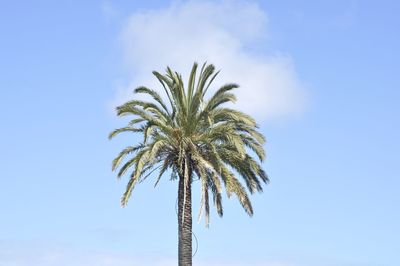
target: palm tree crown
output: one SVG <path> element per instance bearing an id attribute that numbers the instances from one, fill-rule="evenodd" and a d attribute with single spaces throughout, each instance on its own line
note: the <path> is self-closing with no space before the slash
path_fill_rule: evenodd
<path id="1" fill-rule="evenodd" d="M 185 184 L 192 184 L 194 173 L 198 178 L 201 184 L 202 195 L 199 218 L 203 210 L 207 226 L 209 222 L 209 197 L 210 191 L 218 214 L 222 217 L 223 213 L 221 196 L 223 183 L 228 197 L 234 193 L 249 216 L 253 214 L 253 209 L 245 188 L 236 176 L 241 176 L 249 192 L 262 191 L 261 182 L 268 182 L 268 178 L 258 162 L 265 159 L 265 152 L 262 145 L 265 141 L 264 136 L 258 131 L 258 127 L 254 119 L 245 113 L 223 106 L 224 103 L 236 101 L 236 97 L 231 91 L 239 86 L 235 84 L 227 84 L 218 89 L 211 97 L 205 100 L 205 95 L 217 74 L 213 65 L 204 64 L 196 81 L 197 63 L 192 68 L 186 90 L 181 75 L 167 67 L 166 76 L 154 71 L 153 73 L 164 89 L 167 98 L 167 102 L 154 90 L 144 87 L 135 88 L 134 93 L 151 95 L 152 101 L 131 100 L 116 108 L 118 116 L 132 115 L 133 118 L 126 127 L 116 129 L 109 134 L 110 139 L 122 132 L 128 132 L 139 133 L 143 135 L 143 141 L 135 146 L 129 146 L 122 150 L 112 163 L 112 170 L 119 168 L 118 177 L 123 176 L 130 169 L 130 178 L 121 200 L 122 207 L 126 205 L 136 184 L 145 179 L 156 170 L 160 170 L 155 185 L 169 168 L 172 172 L 172 179 L 182 177 Z M 251 153 L 259 159 L 254 159 Z"/>

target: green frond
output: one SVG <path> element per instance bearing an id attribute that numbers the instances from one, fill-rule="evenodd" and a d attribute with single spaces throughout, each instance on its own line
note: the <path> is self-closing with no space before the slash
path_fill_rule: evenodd
<path id="1" fill-rule="evenodd" d="M 260 192 L 263 190 L 259 181 L 259 177 L 264 183 L 268 183 L 268 177 L 262 169 L 260 165 L 253 157 L 248 154 L 244 154 L 244 158 L 236 152 L 234 147 L 225 146 L 219 146 L 218 151 L 224 163 L 230 166 L 238 172 L 244 179 L 249 188 L 250 192 L 256 190 Z"/>
<path id="2" fill-rule="evenodd" d="M 234 154 L 227 155 L 222 152 L 221 151 L 221 156 L 225 163 L 230 166 L 241 176 L 242 176 L 250 193 L 254 193 L 256 191 L 261 192 L 262 188 L 260 183 L 254 170 L 256 170 L 252 164 L 251 157 L 249 156 L 242 157 L 237 154 L 233 153 Z"/>
<path id="3" fill-rule="evenodd" d="M 150 122 L 147 122 L 143 129 L 143 134 L 144 140 L 143 138 L 143 143 L 146 144 L 148 139 L 155 130 L 156 127 L 157 126 Z"/>
<path id="4" fill-rule="evenodd" d="M 135 118 L 137 119 L 132 119 L 128 124 L 128 126 L 132 126 L 139 123 L 146 121 L 145 119 L 141 118 Z"/>
<path id="5" fill-rule="evenodd" d="M 188 86 L 188 101 L 187 105 L 190 102 L 193 96 L 194 89 L 195 83 L 196 73 L 198 65 L 197 63 L 194 63 L 189 77 Z"/>
<path id="6" fill-rule="evenodd" d="M 109 134 L 108 138 L 111 139 L 117 135 L 124 132 L 132 132 L 136 133 L 138 132 L 142 132 L 142 129 L 132 128 L 134 127 L 129 126 L 127 127 L 119 128 L 114 130 Z"/>
<path id="7" fill-rule="evenodd" d="M 131 178 L 128 183 L 126 187 L 126 189 L 121 198 L 121 206 L 124 207 L 126 206 L 131 195 L 133 189 L 137 181 L 138 180 L 134 180 L 136 179 Z"/>
<path id="8" fill-rule="evenodd" d="M 135 108 L 139 107 L 143 108 L 143 111 L 146 111 L 154 115 L 159 119 L 163 120 L 165 122 L 170 122 L 170 117 L 169 113 L 168 113 L 155 104 L 139 100 L 131 100 L 118 107 L 118 110 L 131 110 L 131 108 Z"/>
<path id="9" fill-rule="evenodd" d="M 245 149 L 243 140 L 238 135 L 234 134 L 227 134 L 227 140 L 229 141 L 228 143 L 234 146 L 238 155 L 242 158 L 244 158 L 245 154 L 246 154 L 246 150 Z"/>
<path id="10" fill-rule="evenodd" d="M 196 114 L 199 109 L 201 104 L 204 100 L 204 88 L 205 84 L 208 79 L 213 73 L 215 69 L 214 65 L 209 65 L 205 67 L 205 65 L 204 64 L 200 73 L 198 81 L 196 90 L 192 99 L 191 100 L 189 107 L 189 114 L 188 121 L 194 119 L 194 115 Z"/>
<path id="11" fill-rule="evenodd" d="M 134 178 L 132 179 L 138 180 L 142 173 L 145 167 L 148 163 L 151 163 L 151 161 L 149 158 L 150 151 L 148 150 L 147 150 L 138 158 L 135 164 L 135 167 L 131 175 L 131 179 Z"/>
<path id="12" fill-rule="evenodd" d="M 223 86 L 215 92 L 213 96 L 209 99 L 204 110 L 209 111 L 210 111 L 214 109 L 223 103 L 228 102 L 235 102 L 236 98 L 234 94 L 230 93 L 229 92 L 229 91 L 239 87 L 237 84 L 227 84 Z"/>
<path id="13" fill-rule="evenodd" d="M 258 171 L 258 175 L 261 177 L 264 182 L 264 183 L 268 184 L 270 181 L 268 176 L 262 168 L 260 167 Z"/>
<path id="14" fill-rule="evenodd" d="M 206 181 L 204 181 L 203 190 L 204 188 L 204 201 L 205 215 L 205 219 L 206 227 L 210 226 L 209 225 L 209 212 L 210 207 L 209 204 L 209 200 L 208 189 Z"/>
<path id="15" fill-rule="evenodd" d="M 231 173 L 227 170 L 226 169 L 224 175 L 226 179 L 226 185 L 227 191 L 236 195 L 239 201 L 246 212 L 251 216 L 253 215 L 253 209 L 250 201 L 246 192 L 244 188 L 238 180 L 234 177 L 232 173 Z"/>
<path id="16" fill-rule="evenodd" d="M 147 179 L 152 173 L 158 170 L 161 166 L 162 165 L 154 166 L 157 164 L 160 162 L 161 162 L 161 160 L 157 160 L 155 161 L 150 163 L 144 164 L 146 165 L 142 170 L 138 178 L 138 182 L 141 183 Z"/>
<path id="17" fill-rule="evenodd" d="M 178 169 L 176 167 L 172 167 L 171 176 L 170 175 L 170 180 L 177 180 L 178 178 Z"/>
<path id="18" fill-rule="evenodd" d="M 206 172 L 204 168 L 200 165 L 194 167 L 194 172 L 196 173 L 199 178 L 201 182 L 201 196 L 200 207 L 198 217 L 198 221 L 200 221 L 203 211 L 205 208 L 206 198 L 205 200 L 206 195 L 207 185 L 206 187 L 207 181 Z M 206 216 L 209 214 L 205 213 L 205 217 Z"/>
<path id="19" fill-rule="evenodd" d="M 157 157 L 158 154 L 160 150 L 164 149 L 168 146 L 167 141 L 166 141 L 163 139 L 159 139 L 152 143 L 152 145 L 150 147 L 149 160 L 152 160 Z"/>
<path id="20" fill-rule="evenodd" d="M 165 172 L 170 166 L 173 163 L 171 162 L 169 157 L 172 157 L 170 156 L 165 159 L 160 171 L 157 179 L 154 185 L 155 188 L 159 182 L 161 178 Z"/>
<path id="21" fill-rule="evenodd" d="M 141 143 L 140 145 L 134 146 L 130 146 L 122 150 L 119 154 L 112 162 L 112 171 L 114 171 L 128 154 L 132 153 L 138 150 L 143 148 L 144 147 Z"/>
<path id="22" fill-rule="evenodd" d="M 149 95 L 159 104 L 160 104 L 166 113 L 170 114 L 169 110 L 168 110 L 167 106 L 164 102 L 159 94 L 155 91 L 146 87 L 145 87 L 142 86 L 137 88 L 133 91 L 136 93 L 148 94 Z"/>
<path id="23" fill-rule="evenodd" d="M 261 162 L 265 160 L 265 151 L 263 147 L 256 141 L 254 139 L 243 134 L 240 134 L 244 144 L 254 152 L 258 157 Z"/>
<path id="24" fill-rule="evenodd" d="M 135 166 L 135 170 L 136 172 L 138 162 L 139 162 L 144 155 L 149 152 L 149 150 L 146 146 L 146 148 L 141 149 L 137 154 L 123 165 L 120 169 L 117 175 L 119 178 L 123 176 L 126 172 L 127 170 L 133 166 Z"/>
<path id="25" fill-rule="evenodd" d="M 213 194 L 213 200 L 214 204 L 217 209 L 217 212 L 220 217 L 224 216 L 223 215 L 222 199 L 221 192 L 221 185 L 218 176 L 216 176 L 210 175 L 208 179 L 208 186 L 211 190 Z"/>
<path id="26" fill-rule="evenodd" d="M 117 107 L 117 115 L 121 116 L 128 115 L 136 115 L 145 120 L 146 121 L 150 122 L 158 127 L 158 128 L 166 133 L 171 133 L 172 129 L 172 125 L 169 124 L 165 121 L 158 119 L 160 118 L 155 117 L 143 110 L 139 108 L 132 106 L 128 105 L 130 106 L 123 106 Z"/>
<path id="27" fill-rule="evenodd" d="M 202 173 L 209 172 L 215 174 L 217 174 L 217 172 L 214 167 L 210 162 L 203 158 L 203 157 L 196 149 L 192 149 L 191 152 L 191 158 L 196 162 L 195 167 L 199 168 L 199 172 Z"/>
<path id="28" fill-rule="evenodd" d="M 168 98 L 171 105 L 172 110 L 173 108 L 173 114 L 175 111 L 175 105 L 172 99 L 170 94 L 169 89 L 172 88 L 172 84 L 171 80 L 170 80 L 166 77 L 162 75 L 156 71 L 152 71 L 153 74 L 158 80 L 164 89 L 165 92 Z"/>
<path id="29" fill-rule="evenodd" d="M 239 131 L 248 133 L 248 134 L 261 144 L 264 144 L 265 142 L 265 137 L 253 127 L 251 127 L 245 124 L 240 123 L 239 125 L 238 123 L 237 130 Z"/>
<path id="30" fill-rule="evenodd" d="M 201 97 L 205 97 L 203 93 L 205 88 L 205 85 L 207 81 L 213 73 L 214 73 L 215 69 L 214 65 L 210 64 L 204 68 L 204 64 L 201 73 L 199 77 L 199 79 L 196 94 L 199 93 L 201 94 Z"/>
<path id="31" fill-rule="evenodd" d="M 256 123 L 254 119 L 250 116 L 242 112 L 229 108 L 217 108 L 219 109 L 215 109 L 208 113 L 212 116 L 214 123 L 225 122 L 229 121 L 231 122 L 242 123 L 246 125 L 251 127 L 255 127 Z"/>
<path id="32" fill-rule="evenodd" d="M 203 95 L 204 96 L 208 90 L 210 86 L 214 80 L 220 72 L 221 71 L 217 71 L 217 72 L 213 74 L 213 75 L 206 86 L 204 90 Z"/>

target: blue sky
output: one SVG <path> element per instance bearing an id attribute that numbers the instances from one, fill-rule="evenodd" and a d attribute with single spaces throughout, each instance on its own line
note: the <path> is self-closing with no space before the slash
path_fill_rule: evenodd
<path id="1" fill-rule="evenodd" d="M 190 69 L 192 60 L 208 60 L 222 70 L 219 82 L 237 82 L 242 85 L 238 107 L 252 114 L 257 118 L 268 141 L 266 148 L 268 156 L 265 166 L 271 181 L 262 194 L 252 196 L 256 215 L 250 219 L 234 199 L 224 199 L 225 213 L 222 219 L 212 213 L 210 229 L 201 222 L 193 226 L 200 245 L 194 260 L 195 265 L 338 266 L 399 266 L 400 234 L 399 154 L 400 76 L 399 4 L 395 1 L 236 1 L 190 1 L 2 1 L 0 11 L 0 78 L 1 146 L 0 207 L 0 266 L 176 265 L 177 231 L 175 205 L 177 184 L 166 179 L 154 190 L 152 181 L 136 187 L 129 205 L 123 210 L 118 203 L 127 180 L 117 181 L 111 170 L 111 160 L 121 148 L 137 141 L 137 137 L 125 136 L 111 142 L 106 138 L 110 131 L 126 122 L 115 118 L 111 107 L 131 96 L 132 87 L 151 84 L 150 70 L 163 70 L 169 63 L 183 74 Z M 200 199 L 196 191 L 194 198 L 196 216 Z"/>

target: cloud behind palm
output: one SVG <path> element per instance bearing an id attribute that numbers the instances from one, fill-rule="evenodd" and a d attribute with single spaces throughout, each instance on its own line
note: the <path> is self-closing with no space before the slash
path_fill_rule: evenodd
<path id="1" fill-rule="evenodd" d="M 132 97 L 132 88 L 142 84 L 153 87 L 159 87 L 151 75 L 151 70 L 157 70 L 163 72 L 164 67 L 169 66 L 186 76 L 194 60 L 200 63 L 207 61 L 222 70 L 215 83 L 217 86 L 227 82 L 235 82 L 241 86 L 236 93 L 238 97 L 237 108 L 249 113 L 260 119 L 278 118 L 300 113 L 304 107 L 305 99 L 303 87 L 297 76 L 293 62 L 290 55 L 277 52 L 270 54 L 263 53 L 254 49 L 267 41 L 267 15 L 257 4 L 238 0 L 234 1 L 200 2 L 201 1 L 175 2 L 166 8 L 151 10 L 144 10 L 136 12 L 129 17 L 124 25 L 121 36 L 121 41 L 124 48 L 124 60 L 131 74 L 128 85 L 121 87 L 113 104 L 118 104 Z"/>

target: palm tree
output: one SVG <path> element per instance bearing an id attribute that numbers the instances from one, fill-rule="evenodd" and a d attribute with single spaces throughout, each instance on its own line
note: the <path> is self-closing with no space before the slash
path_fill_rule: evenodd
<path id="1" fill-rule="evenodd" d="M 196 177 L 199 181 L 202 193 L 199 220 L 204 212 L 206 227 L 209 223 L 209 197 L 211 192 L 213 202 L 219 215 L 223 216 L 222 197 L 222 183 L 229 198 L 234 193 L 246 212 L 251 216 L 254 212 L 245 188 L 236 177 L 241 176 L 249 192 L 262 191 L 261 182 L 268 182 L 268 178 L 258 161 L 263 161 L 266 156 L 262 145 L 265 141 L 264 136 L 258 132 L 258 127 L 254 119 L 248 115 L 233 109 L 222 107 L 224 103 L 236 101 L 235 95 L 231 91 L 239 86 L 235 84 L 227 84 L 218 89 L 211 97 L 205 100 L 205 95 L 211 84 L 219 72 L 215 72 L 214 66 L 204 64 L 196 81 L 197 63 L 192 68 L 186 89 L 180 74 L 174 72 L 168 67 L 165 75 L 153 72 L 165 91 L 167 103 L 156 91 L 145 87 L 135 88 L 134 93 L 151 95 L 152 101 L 131 100 L 116 108 L 118 116 L 130 115 L 134 117 L 126 127 L 116 129 L 109 134 L 110 139 L 122 132 L 140 133 L 143 137 L 143 141 L 135 146 L 129 146 L 122 150 L 112 163 L 112 170 L 119 168 L 118 179 L 130 170 L 130 178 L 125 191 L 121 199 L 122 206 L 126 206 L 135 185 L 150 176 L 156 170 L 160 170 L 154 186 L 168 170 L 172 173 L 171 180 L 178 180 L 178 223 L 179 239 L 178 250 L 180 266 L 192 266 L 192 203 L 191 194 L 192 184 Z M 257 156 L 258 160 L 252 157 Z"/>

